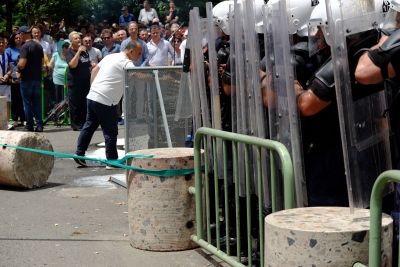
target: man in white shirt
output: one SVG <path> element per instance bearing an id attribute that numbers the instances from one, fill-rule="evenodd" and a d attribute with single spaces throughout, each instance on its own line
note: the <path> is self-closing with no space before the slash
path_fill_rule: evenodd
<path id="1" fill-rule="evenodd" d="M 134 67 L 133 62 L 140 57 L 142 50 L 140 43 L 136 41 L 132 41 L 126 45 L 124 52 L 111 54 L 104 58 L 98 65 L 93 68 L 91 75 L 91 87 L 87 99 L 87 112 L 86 121 L 79 135 L 76 155 L 80 156 L 84 156 L 93 135 L 100 124 L 105 140 L 106 156 L 107 160 L 118 160 L 117 146 L 118 124 L 117 105 L 123 94 L 124 89 L 123 85 L 124 79 L 123 67 Z M 79 159 L 74 159 L 76 163 L 82 166 L 86 166 L 85 160 Z M 106 169 L 111 170 L 117 168 L 107 164 Z"/>
<path id="2" fill-rule="evenodd" d="M 151 28 L 151 40 L 147 43 L 147 47 L 149 52 L 149 66 L 168 66 L 168 52 L 172 57 L 174 54 L 174 49 L 171 44 L 167 41 L 162 39 L 161 36 L 162 33 L 160 27 L 157 25 L 153 25 Z"/>
<path id="3" fill-rule="evenodd" d="M 89 55 L 90 60 L 93 68 L 100 62 L 102 58 L 102 54 L 100 50 L 94 47 L 92 47 L 92 40 L 90 36 L 85 36 L 83 39 L 83 44 L 86 48 L 86 50 Z"/>

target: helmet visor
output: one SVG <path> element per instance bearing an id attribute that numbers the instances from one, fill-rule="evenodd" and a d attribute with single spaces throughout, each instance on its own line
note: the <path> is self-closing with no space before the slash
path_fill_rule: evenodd
<path id="1" fill-rule="evenodd" d="M 386 30 L 387 31 L 392 32 L 399 29 L 400 27 L 400 12 L 399 12 L 392 8 L 390 8 L 385 17 L 385 21 L 382 27 L 382 29 Z"/>

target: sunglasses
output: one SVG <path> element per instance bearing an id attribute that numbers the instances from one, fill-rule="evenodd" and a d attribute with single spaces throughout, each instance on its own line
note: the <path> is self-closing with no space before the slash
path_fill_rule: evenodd
<path id="1" fill-rule="evenodd" d="M 84 43 L 91 43 L 93 41 L 89 40 L 84 40 Z"/>
<path id="2" fill-rule="evenodd" d="M 111 39 L 111 37 L 103 37 L 102 40 L 107 40 Z"/>

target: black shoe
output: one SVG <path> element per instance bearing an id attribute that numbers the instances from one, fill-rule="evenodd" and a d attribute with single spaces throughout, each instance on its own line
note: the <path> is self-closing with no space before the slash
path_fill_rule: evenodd
<path id="1" fill-rule="evenodd" d="M 18 131 L 29 132 L 34 132 L 34 129 L 32 128 L 30 128 L 26 126 L 23 128 L 18 130 Z"/>
<path id="2" fill-rule="evenodd" d="M 78 164 L 85 167 L 87 166 L 86 161 L 81 159 L 74 158 L 74 161 Z M 80 156 L 78 155 L 74 154 L 76 155 L 74 156 Z"/>
<path id="3" fill-rule="evenodd" d="M 110 170 L 121 169 L 121 167 L 117 166 L 112 166 L 114 165 L 107 164 L 106 166 L 106 170 Z"/>
<path id="4" fill-rule="evenodd" d="M 35 132 L 43 132 L 43 126 L 40 125 L 36 127 Z"/>

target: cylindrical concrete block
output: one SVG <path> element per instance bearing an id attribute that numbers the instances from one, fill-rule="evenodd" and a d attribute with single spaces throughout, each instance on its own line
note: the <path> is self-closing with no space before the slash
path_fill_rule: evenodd
<path id="1" fill-rule="evenodd" d="M 0 96 L 0 130 L 7 130 L 8 128 L 7 107 L 6 96 Z"/>
<path id="2" fill-rule="evenodd" d="M 146 175 L 140 172 L 132 171 L 128 171 L 127 176 L 128 198 L 128 210 L 130 234 L 130 241 L 132 246 L 139 249 L 154 251 L 176 251 L 190 249 L 197 247 L 198 245 L 191 241 L 190 236 L 196 233 L 196 218 L 195 197 L 188 192 L 188 188 L 195 185 L 194 174 L 185 176 L 171 177 L 161 177 Z M 159 148 L 157 149 L 140 150 L 129 153 L 130 154 L 155 155 L 153 158 L 141 159 L 130 159 L 129 165 L 150 170 L 181 169 L 194 168 L 193 148 Z"/>
<path id="3" fill-rule="evenodd" d="M 6 147 L 0 147 L 0 185 L 12 186 L 30 188 L 42 187 L 48 179 L 54 166 L 54 156 L 37 153 Z M 45 137 L 36 133 L 11 131 L 0 131 L 0 143 L 5 144 L 42 150 L 54 151 L 50 142 L 46 137 Z"/>
<path id="4" fill-rule="evenodd" d="M 312 266 L 317 267 L 325 266 L 340 267 L 348 267 L 357 261 L 368 264 L 370 214 L 369 210 L 363 209 L 357 209 L 352 215 L 349 208 L 333 207 L 313 207 L 311 208 L 301 208 L 281 211 L 271 214 L 265 218 L 265 266 L 274 267 Z M 383 214 L 382 225 L 382 266 L 390 267 L 392 259 L 392 226 L 393 222 L 389 215 Z"/>

